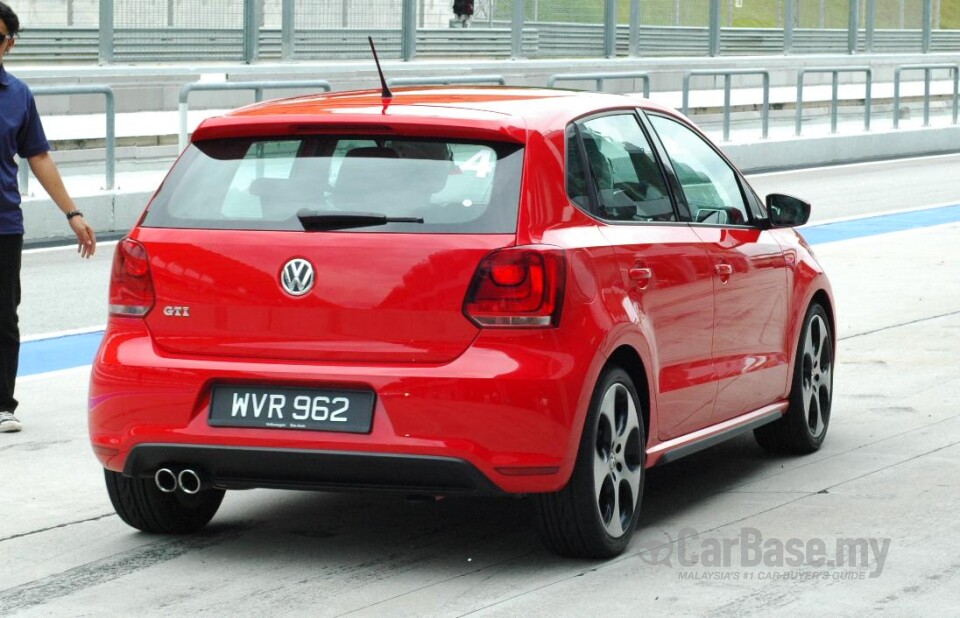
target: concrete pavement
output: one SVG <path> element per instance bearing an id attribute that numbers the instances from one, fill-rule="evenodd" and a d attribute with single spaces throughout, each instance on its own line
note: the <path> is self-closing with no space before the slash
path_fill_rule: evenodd
<path id="1" fill-rule="evenodd" d="M 114 516 L 85 435 L 86 367 L 22 378 L 17 391 L 23 403 L 24 432 L 0 437 L 0 467 L 8 472 L 0 501 L 0 554 L 6 573 L 0 587 L 0 615 L 233 615 L 488 616 L 705 615 L 859 616 L 875 610 L 893 616 L 950 615 L 960 592 L 960 526 L 956 517 L 960 499 L 960 414 L 955 407 L 960 393 L 960 258 L 956 251 L 960 223 L 954 223 L 817 244 L 814 249 L 831 276 L 837 300 L 839 342 L 830 433 L 821 452 L 805 457 L 774 457 L 762 452 L 748 435 L 649 472 L 638 533 L 625 556 L 606 562 L 563 561 L 543 550 L 536 539 L 526 501 L 450 499 L 437 502 L 409 502 L 397 497 L 268 491 L 229 492 L 220 513 L 201 535 L 167 538 L 136 533 Z M 874 174 L 905 190 L 887 199 L 915 197 L 919 170 L 928 167 L 943 180 L 958 163 L 945 159 L 865 166 L 827 174 L 817 170 L 756 178 L 756 185 L 824 187 L 819 214 L 829 217 L 850 202 Z M 25 301 L 25 316 L 62 298 L 55 279 L 37 278 L 54 287 Z M 102 303 L 79 288 L 70 306 Z M 844 551 L 849 540 L 862 547 L 853 566 Z M 937 201 L 947 201 L 953 183 L 944 182 Z"/>

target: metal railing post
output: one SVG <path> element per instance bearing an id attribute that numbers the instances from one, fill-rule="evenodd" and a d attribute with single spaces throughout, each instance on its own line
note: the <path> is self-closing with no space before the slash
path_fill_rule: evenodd
<path id="1" fill-rule="evenodd" d="M 434 77 L 395 77 L 386 79 L 388 86 L 433 85 L 479 84 L 487 84 L 506 85 L 506 80 L 504 76 L 500 75 L 468 75 L 464 76 Z"/>
<path id="2" fill-rule="evenodd" d="M 798 72 L 796 89 L 797 95 L 797 102 L 795 108 L 795 136 L 800 136 L 802 131 L 802 116 L 803 110 L 802 108 L 803 96 L 804 78 L 803 80 L 804 71 L 802 70 Z"/>
<path id="3" fill-rule="evenodd" d="M 35 96 L 81 94 L 79 95 L 100 94 L 105 96 L 105 183 L 104 190 L 113 190 L 115 186 L 116 150 L 116 141 L 115 128 L 116 118 L 114 90 L 110 87 L 103 85 L 92 85 L 88 86 L 42 86 L 31 89 Z M 21 194 L 27 195 L 29 191 L 29 169 L 28 162 L 22 159 L 19 163 L 19 187 Z"/>
<path id="4" fill-rule="evenodd" d="M 689 116 L 689 103 L 690 81 L 692 76 L 724 76 L 723 141 L 729 141 L 731 114 L 731 77 L 735 75 L 762 75 L 763 91 L 763 102 L 761 111 L 762 127 L 762 138 L 767 139 L 769 132 L 769 110 L 770 82 L 769 71 L 765 70 L 743 69 L 721 70 L 708 70 L 689 70 L 684 73 L 682 97 L 682 113 Z"/>
<path id="5" fill-rule="evenodd" d="M 874 34 L 876 23 L 876 0 L 866 0 L 866 22 L 865 26 L 866 30 L 865 37 L 865 53 L 872 53 L 874 44 Z"/>
<path id="6" fill-rule="evenodd" d="M 518 59 L 524 57 L 523 46 L 523 32 L 525 17 L 525 0 L 514 0 L 511 27 L 511 58 Z"/>
<path id="7" fill-rule="evenodd" d="M 954 93 L 952 105 L 952 122 L 955 126 L 958 122 L 958 112 L 960 112 L 960 66 L 958 69 L 953 72 L 953 89 Z"/>
<path id="8" fill-rule="evenodd" d="M 792 53 L 794 30 L 794 23 L 796 18 L 795 5 L 795 0 L 786 0 L 785 9 L 785 14 L 783 30 L 784 48 L 784 54 L 788 54 Z"/>
<path id="9" fill-rule="evenodd" d="M 284 62 L 293 60 L 295 53 L 295 25 L 296 15 L 295 0 L 282 0 L 281 17 L 281 58 Z"/>
<path id="10" fill-rule="evenodd" d="M 836 134 L 838 126 L 839 90 L 839 71 L 834 71 L 832 75 L 832 81 L 831 116 L 831 133 Z"/>
<path id="11" fill-rule="evenodd" d="M 249 65 L 257 61 L 259 54 L 259 0 L 244 0 L 243 9 L 243 61 Z"/>
<path id="12" fill-rule="evenodd" d="M 116 156 L 116 144 L 115 121 L 116 116 L 115 105 L 115 97 L 112 88 L 107 87 L 104 92 L 106 101 L 106 134 L 105 155 L 106 159 L 105 172 L 106 176 L 105 181 L 105 190 L 113 190 L 115 186 Z"/>
<path id="13" fill-rule="evenodd" d="M 410 61 L 414 59 L 416 55 L 416 31 L 417 27 L 416 18 L 416 0 L 403 0 L 402 9 L 401 40 L 401 56 L 404 61 Z"/>
<path id="14" fill-rule="evenodd" d="M 179 117 L 179 131 L 178 140 L 179 150 L 183 151 L 187 144 L 188 132 L 188 100 L 190 92 L 199 90 L 208 91 L 219 91 L 250 90 L 254 91 L 256 101 L 261 101 L 263 89 L 295 89 L 314 88 L 327 92 L 331 91 L 331 84 L 326 80 L 293 80 L 291 81 L 261 81 L 217 83 L 199 82 L 192 82 L 185 84 L 180 88 L 178 113 Z"/>
<path id="15" fill-rule="evenodd" d="M 24 196 L 29 195 L 29 170 L 28 161 L 24 159 L 19 159 L 18 164 L 18 187 L 21 195 Z"/>
<path id="16" fill-rule="evenodd" d="M 604 20 L 604 54 L 606 58 L 612 58 L 616 57 L 616 42 L 617 18 L 616 0 L 605 0 L 604 7 L 605 7 Z"/>
<path id="17" fill-rule="evenodd" d="M 952 107 L 952 123 L 957 125 L 958 117 L 958 109 L 960 109 L 960 64 L 919 64 L 917 65 L 901 65 L 895 69 L 894 76 L 893 128 L 899 128 L 901 94 L 900 96 L 901 75 L 902 71 L 911 71 L 922 70 L 924 74 L 924 127 L 929 126 L 931 85 L 932 71 L 937 70 L 950 70 L 953 82 Z"/>
<path id="18" fill-rule="evenodd" d="M 831 133 L 836 133 L 838 125 L 839 97 L 839 73 L 865 73 L 864 122 L 864 130 L 869 132 L 871 124 L 873 69 L 867 66 L 854 66 L 852 67 L 807 67 L 799 70 L 797 80 L 797 92 L 795 122 L 795 135 L 800 137 L 802 130 L 803 93 L 805 75 L 811 73 L 832 73 L 831 125 Z"/>
<path id="19" fill-rule="evenodd" d="M 724 99 L 723 134 L 723 141 L 729 141 L 730 131 L 730 114 L 729 112 L 731 108 L 731 75 L 724 75 Z"/>
<path id="20" fill-rule="evenodd" d="M 860 0 L 849 0 L 848 35 L 848 54 L 854 54 L 857 52 L 858 44 L 859 18 L 859 12 Z"/>
<path id="21" fill-rule="evenodd" d="M 640 56 L 639 41 L 640 21 L 641 17 L 640 8 L 640 0 L 630 0 L 629 29 L 629 50 L 628 52 L 630 57 L 636 57 Z"/>
<path id="22" fill-rule="evenodd" d="M 721 15 L 721 0 L 710 0 L 709 35 L 709 56 L 714 57 L 720 55 Z"/>
<path id="23" fill-rule="evenodd" d="M 595 82 L 597 91 L 603 91 L 603 84 L 604 80 L 613 79 L 640 79 L 643 84 L 643 94 L 645 98 L 649 98 L 650 94 L 650 83 L 649 74 L 644 71 L 633 71 L 629 72 L 608 72 L 586 73 L 552 74 L 548 79 L 547 84 L 547 88 L 554 88 L 557 81 L 583 81 L 592 80 Z"/>
<path id="24" fill-rule="evenodd" d="M 99 64 L 109 64 L 113 62 L 114 42 L 114 0 L 100 0 L 99 7 Z"/>
<path id="25" fill-rule="evenodd" d="M 921 49 L 922 53 L 927 54 L 931 52 L 932 28 L 932 0 L 923 0 L 922 5 L 922 40 Z"/>

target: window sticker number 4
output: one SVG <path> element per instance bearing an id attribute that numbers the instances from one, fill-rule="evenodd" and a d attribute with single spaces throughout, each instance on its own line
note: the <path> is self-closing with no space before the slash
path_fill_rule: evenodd
<path id="1" fill-rule="evenodd" d="M 459 167 L 463 171 L 473 171 L 478 178 L 484 178 L 492 172 L 493 162 L 492 158 L 493 152 L 487 148 L 479 151 L 472 156 Z"/>

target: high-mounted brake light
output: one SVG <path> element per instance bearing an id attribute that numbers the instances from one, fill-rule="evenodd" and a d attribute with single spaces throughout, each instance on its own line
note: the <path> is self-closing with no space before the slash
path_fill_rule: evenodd
<path id="1" fill-rule="evenodd" d="M 155 297 L 149 265 L 149 258 L 145 248 L 139 242 L 126 238 L 118 243 L 115 252 L 111 275 L 109 299 L 109 314 L 120 316 L 145 316 L 154 305 Z"/>
<path id="2" fill-rule="evenodd" d="M 497 250 L 484 257 L 474 275 L 464 303 L 464 314 L 479 326 L 486 327 L 542 328 L 558 326 L 562 305 L 566 273 L 564 252 L 559 248 L 545 245 L 533 245 Z"/>

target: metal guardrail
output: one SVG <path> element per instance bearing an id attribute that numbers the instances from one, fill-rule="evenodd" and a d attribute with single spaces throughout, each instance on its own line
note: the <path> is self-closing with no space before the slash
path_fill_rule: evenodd
<path id="1" fill-rule="evenodd" d="M 817 73 L 832 73 L 831 123 L 831 133 L 837 133 L 839 98 L 839 73 L 865 73 L 866 77 L 865 85 L 864 122 L 864 131 L 870 131 L 872 96 L 872 68 L 864 66 L 857 67 L 807 67 L 799 70 L 797 80 L 797 89 L 795 135 L 800 137 L 802 129 L 803 96 L 804 78 L 806 74 Z"/>
<path id="2" fill-rule="evenodd" d="M 104 95 L 105 99 L 106 132 L 105 137 L 105 183 L 104 190 L 113 190 L 115 182 L 115 167 L 116 161 L 115 150 L 116 146 L 115 125 L 115 96 L 112 88 L 104 85 L 90 85 L 88 86 L 42 86 L 30 89 L 34 96 L 80 94 L 78 95 L 97 94 Z M 21 160 L 19 168 L 19 186 L 21 194 L 29 195 L 29 167 L 26 162 Z"/>
<path id="3" fill-rule="evenodd" d="M 899 129 L 901 71 L 915 71 L 920 70 L 924 71 L 924 118 L 923 127 L 929 126 L 930 108 L 931 73 L 935 70 L 948 70 L 952 73 L 953 85 L 952 121 L 956 125 L 958 120 L 958 93 L 960 93 L 960 65 L 954 64 L 915 64 L 898 66 L 895 70 L 894 79 L 893 127 Z"/>
<path id="4" fill-rule="evenodd" d="M 263 101 L 263 91 L 267 89 L 318 88 L 323 91 L 328 92 L 332 90 L 331 86 L 327 80 L 290 80 L 288 81 L 254 81 L 221 83 L 199 82 L 191 82 L 181 87 L 179 94 L 179 137 L 178 142 L 180 152 L 186 147 L 188 130 L 188 99 L 191 92 L 202 91 L 254 90 L 255 94 L 255 102 Z"/>
<path id="5" fill-rule="evenodd" d="M 262 101 L 264 89 L 316 88 L 326 92 L 333 90 L 328 80 L 293 80 L 285 81 L 192 82 L 180 88 L 179 130 L 180 150 L 187 144 L 187 119 L 189 94 L 194 91 L 253 90 L 257 101 Z M 727 142 L 730 136 L 731 94 L 731 77 L 739 75 L 763 76 L 762 139 L 768 138 L 770 98 L 769 71 L 758 69 L 736 70 L 692 70 L 684 72 L 682 112 L 690 114 L 690 83 L 694 76 L 724 77 L 723 138 Z M 116 150 L 115 122 L 116 118 L 114 90 L 108 86 L 43 86 L 32 89 L 35 96 L 100 94 L 105 96 L 106 117 L 105 162 L 105 190 L 115 190 Z M 848 67 L 811 67 L 798 69 L 797 90 L 796 136 L 801 135 L 805 75 L 812 73 L 829 73 L 833 74 L 832 109 L 832 131 L 836 133 L 838 100 L 838 74 L 842 72 L 858 72 L 866 74 L 865 95 L 864 130 L 870 131 L 873 81 L 872 69 L 864 66 Z M 960 109 L 960 64 L 912 64 L 895 67 L 893 128 L 899 128 L 899 118 L 901 107 L 901 76 L 904 71 L 925 71 L 924 126 L 929 126 L 930 89 L 931 73 L 938 70 L 950 71 L 953 81 L 952 106 L 952 121 L 956 126 Z M 443 77 L 399 77 L 388 80 L 391 85 L 412 85 L 490 83 L 505 85 L 505 78 L 499 74 Z M 643 80 L 644 97 L 650 96 L 650 79 L 646 72 L 601 72 L 597 73 L 572 73 L 551 75 L 547 84 L 552 87 L 560 80 L 594 80 L 598 89 L 603 88 L 604 80 L 634 78 Z M 28 194 L 29 168 L 21 162 L 19 173 L 19 184 L 23 194 Z"/>
<path id="6" fill-rule="evenodd" d="M 434 85 L 482 84 L 506 85 L 506 79 L 501 75 L 473 75 L 470 76 L 428 77 L 404 77 L 386 78 L 387 86 Z"/>
<path id="7" fill-rule="evenodd" d="M 631 72 L 605 72 L 583 73 L 567 73 L 553 74 L 548 78 L 547 87 L 553 88 L 558 81 L 595 81 L 597 91 L 603 91 L 603 84 L 605 80 L 624 79 L 641 79 L 643 86 L 643 94 L 645 98 L 649 98 L 650 94 L 650 77 L 647 71 L 635 71 Z"/>
<path id="8" fill-rule="evenodd" d="M 705 70 L 689 70 L 684 73 L 682 97 L 682 111 L 684 115 L 688 115 L 689 109 L 689 95 L 691 78 L 695 76 L 705 76 L 724 77 L 723 133 L 723 141 L 729 141 L 730 131 L 731 96 L 731 78 L 736 75 L 760 75 L 763 79 L 763 100 L 761 113 L 762 127 L 762 138 L 767 139 L 769 132 L 769 106 L 770 76 L 768 70 L 752 69 L 718 70 L 703 69 Z"/>

